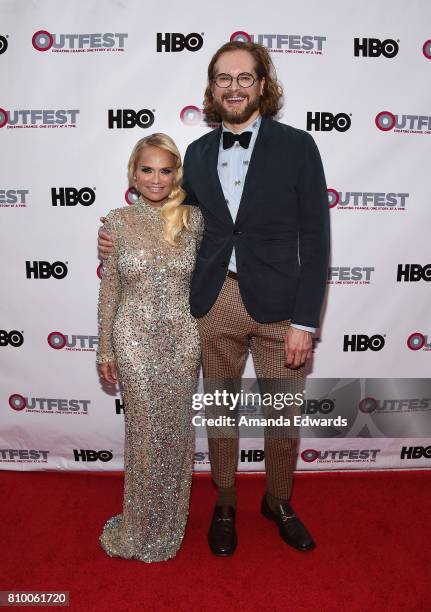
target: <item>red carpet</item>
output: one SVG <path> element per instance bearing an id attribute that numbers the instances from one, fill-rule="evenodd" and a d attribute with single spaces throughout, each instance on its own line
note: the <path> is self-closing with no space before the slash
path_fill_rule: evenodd
<path id="1" fill-rule="evenodd" d="M 107 557 L 99 546 L 98 537 L 104 521 L 113 514 L 121 511 L 122 477 L 80 473 L 4 472 L 0 473 L 0 534 L 2 549 L 0 590 L 69 590 L 72 611 L 218 611 L 252 612 L 257 611 L 392 611 L 424 612 L 431 609 L 431 557 L 430 553 L 431 471 L 362 473 L 297 474 L 292 505 L 315 537 L 318 546 L 310 553 L 296 552 L 280 540 L 274 524 L 263 518 L 258 511 L 264 481 L 258 476 L 239 477 L 238 522 L 238 549 L 234 556 L 226 559 L 213 557 L 207 548 L 206 535 L 214 498 L 214 490 L 208 476 L 197 476 L 194 481 L 190 516 L 184 544 L 176 559 L 164 563 L 150 564 Z"/>

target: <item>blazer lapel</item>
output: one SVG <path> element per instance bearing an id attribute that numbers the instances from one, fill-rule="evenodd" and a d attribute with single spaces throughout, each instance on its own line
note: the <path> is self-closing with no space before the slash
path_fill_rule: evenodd
<path id="1" fill-rule="evenodd" d="M 225 200 L 223 191 L 218 174 L 218 159 L 220 140 L 222 130 L 221 126 L 214 130 L 211 134 L 204 157 L 206 161 L 207 176 L 209 192 L 212 196 L 210 200 L 216 202 L 216 208 L 213 212 L 224 220 L 229 219 L 232 223 L 232 218 Z"/>
<path id="2" fill-rule="evenodd" d="M 236 223 L 240 223 L 247 210 L 252 204 L 260 183 L 261 186 L 262 182 L 261 176 L 264 176 L 264 166 L 267 160 L 268 154 L 267 148 L 268 146 L 268 135 L 270 119 L 262 115 L 261 123 L 251 157 L 245 180 L 242 196 L 240 202 L 236 219 Z"/>

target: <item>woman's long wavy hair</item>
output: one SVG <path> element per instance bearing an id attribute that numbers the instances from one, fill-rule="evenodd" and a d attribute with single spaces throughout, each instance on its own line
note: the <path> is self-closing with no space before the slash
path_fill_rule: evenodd
<path id="1" fill-rule="evenodd" d="M 256 72 L 259 79 L 265 78 L 265 83 L 262 95 L 260 99 L 260 113 L 265 116 L 272 117 L 276 116 L 282 107 L 283 88 L 277 79 L 276 72 L 268 51 L 263 45 L 251 42 L 232 41 L 225 44 L 216 51 L 209 64 L 208 69 L 208 83 L 205 91 L 203 112 L 207 123 L 212 124 L 221 122 L 221 117 L 215 108 L 212 90 L 214 84 L 215 72 L 215 65 L 222 54 L 230 51 L 243 50 L 249 52 L 254 58 Z"/>
<path id="2" fill-rule="evenodd" d="M 163 133 L 154 133 L 139 140 L 133 148 L 128 164 L 128 178 L 129 186 L 136 189 L 134 178 L 139 157 L 143 148 L 149 146 L 155 146 L 170 152 L 175 158 L 176 175 L 174 179 L 172 189 L 165 204 L 161 207 L 160 212 L 161 216 L 164 221 L 164 228 L 163 237 L 170 245 L 174 246 L 178 245 L 181 233 L 184 227 L 189 228 L 189 223 L 190 209 L 182 204 L 185 198 L 185 193 L 181 186 L 183 174 L 180 152 L 171 137 Z"/>

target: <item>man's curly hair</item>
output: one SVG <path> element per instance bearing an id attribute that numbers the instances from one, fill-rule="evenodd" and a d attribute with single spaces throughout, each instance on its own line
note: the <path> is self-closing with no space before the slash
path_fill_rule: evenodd
<path id="1" fill-rule="evenodd" d="M 249 52 L 254 58 L 256 73 L 259 79 L 265 78 L 265 83 L 263 93 L 260 99 L 260 113 L 265 116 L 272 117 L 276 116 L 282 107 L 283 88 L 277 79 L 276 72 L 268 51 L 263 45 L 251 42 L 232 41 L 225 44 L 219 48 L 213 56 L 208 67 L 208 83 L 205 91 L 203 112 L 205 119 L 208 124 L 221 123 L 221 117 L 215 108 L 212 90 L 215 76 L 215 65 L 222 54 L 230 51 L 243 50 Z"/>

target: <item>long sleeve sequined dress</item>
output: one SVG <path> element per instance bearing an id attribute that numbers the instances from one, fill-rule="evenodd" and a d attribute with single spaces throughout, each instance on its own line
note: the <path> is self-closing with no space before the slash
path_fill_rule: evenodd
<path id="1" fill-rule="evenodd" d="M 194 447 L 194 432 L 192 426 L 192 395 L 195 391 L 200 360 L 200 345 L 196 322 L 189 310 L 189 286 L 197 249 L 202 236 L 203 226 L 202 216 L 197 206 L 190 207 L 190 230 L 183 229 L 179 247 L 172 247 L 163 238 L 163 222 L 159 211 L 141 198 L 135 205 L 111 211 L 107 216 L 104 229 L 114 238 L 114 251 L 105 262 L 100 288 L 98 309 L 99 333 L 98 363 L 115 360 L 118 371 L 125 412 L 124 481 L 123 512 L 107 520 L 100 538 L 101 547 L 111 556 L 138 559 L 145 562 L 160 561 L 174 557 L 182 542 L 188 511 Z"/>

